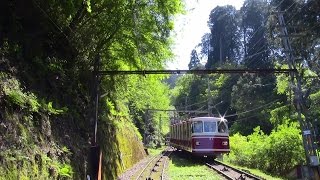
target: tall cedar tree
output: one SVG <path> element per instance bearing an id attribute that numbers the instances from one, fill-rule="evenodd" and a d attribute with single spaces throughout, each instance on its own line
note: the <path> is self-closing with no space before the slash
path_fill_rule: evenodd
<path id="1" fill-rule="evenodd" d="M 233 6 L 227 5 L 229 6 L 218 6 L 212 10 L 209 16 L 208 26 L 210 27 L 211 35 L 208 62 L 207 60 L 206 67 L 208 69 L 215 68 L 220 66 L 227 61 L 232 62 L 238 62 L 239 48 L 240 48 L 239 43 L 239 36 L 237 19 L 236 18 L 238 14 L 237 10 Z"/>

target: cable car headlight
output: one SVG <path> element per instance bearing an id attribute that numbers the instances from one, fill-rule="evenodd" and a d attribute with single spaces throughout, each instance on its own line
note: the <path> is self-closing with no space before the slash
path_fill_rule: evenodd
<path id="1" fill-rule="evenodd" d="M 196 141 L 195 143 L 198 147 L 200 144 L 200 142 Z"/>
<path id="2" fill-rule="evenodd" d="M 228 145 L 228 141 L 222 141 L 222 145 L 227 146 Z"/>

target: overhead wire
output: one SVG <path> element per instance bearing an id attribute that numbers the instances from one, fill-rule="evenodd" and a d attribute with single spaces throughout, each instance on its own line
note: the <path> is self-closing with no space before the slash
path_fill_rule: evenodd
<path id="1" fill-rule="evenodd" d="M 273 64 L 273 60 L 272 57 L 271 59 L 272 55 L 268 54 L 267 59 L 264 61 L 253 61 L 251 64 L 251 66 L 256 65 L 258 63 L 259 63 L 259 67 L 264 67 L 265 64 L 270 63 L 271 63 L 271 66 Z M 271 51 L 271 49 L 269 48 L 263 51 L 266 52 Z"/>
<path id="2" fill-rule="evenodd" d="M 248 111 L 245 111 L 243 112 L 225 116 L 226 117 L 230 117 L 243 114 L 257 110 L 270 105 L 276 102 L 278 100 L 276 100 L 259 107 L 252 109 Z M 260 48 L 260 49 L 259 52 L 256 53 L 246 57 L 243 59 L 248 59 L 265 52 L 269 50 L 265 50 L 261 51 L 260 50 L 264 48 L 265 45 Z M 291 15 L 290 21 L 299 13 L 301 13 L 302 9 L 303 8 L 307 5 L 305 3 L 304 5 L 300 10 L 300 11 L 296 13 L 292 16 Z M 262 39 L 261 37 L 248 52 L 251 52 L 254 48 L 264 37 L 262 37 Z M 261 28 L 263 24 L 253 33 L 252 37 L 253 36 L 261 29 Z M 296 2 L 294 1 L 289 7 L 287 10 L 291 9 Z M 280 2 L 277 7 L 279 7 L 284 0 Z M 316 24 L 313 28 L 317 26 Z M 233 83 L 232 86 L 234 85 Z M 205 106 L 201 107 L 202 108 Z M 244 119 L 246 118 L 241 118 Z M 255 61 L 254 63 L 256 63 Z M 264 63 L 266 63 L 265 61 Z M 198 102 L 197 104 L 199 104 Z"/>
<path id="3" fill-rule="evenodd" d="M 194 103 L 190 105 L 185 106 L 185 108 L 188 107 L 195 105 L 202 104 L 202 103 L 206 103 L 209 101 L 207 100 L 203 101 L 195 103 Z M 224 87 L 224 89 L 229 88 L 235 84 L 231 84 L 229 85 Z M 203 105 L 205 106 L 202 106 L 196 110 L 200 110 L 207 106 L 208 105 Z"/>
<path id="4" fill-rule="evenodd" d="M 269 8 L 269 14 L 264 21 L 254 32 L 251 36 L 252 37 L 254 37 L 256 34 L 257 33 L 262 30 L 265 26 L 266 22 L 268 21 L 268 17 L 270 17 L 272 13 L 272 10 L 271 12 Z M 248 54 L 254 50 L 257 45 L 258 45 L 261 40 L 265 39 L 265 37 L 263 34 L 262 38 L 261 36 L 257 42 L 256 40 L 256 42 L 246 53 Z M 254 54 L 253 55 L 262 54 L 260 53 L 267 52 L 269 49 L 268 48 L 265 50 L 261 52 L 259 52 L 259 51 L 263 49 L 265 45 L 259 49 L 258 52 L 257 52 Z M 285 1 L 283 0 L 274 8 L 276 9 Z M 258 63 L 253 59 L 252 58 L 250 63 L 249 61 L 249 65 L 254 62 L 254 63 Z M 242 61 L 246 59 L 249 59 L 253 56 L 251 55 L 249 55 L 249 58 L 247 58 L 245 57 Z M 296 2 L 292 3 L 288 9 L 290 9 L 293 5 Z M 267 63 L 268 62 L 264 62 L 263 64 Z"/>
<path id="5" fill-rule="evenodd" d="M 257 114 L 247 117 L 238 119 L 234 121 L 231 121 L 231 123 L 243 121 L 248 119 L 254 117 L 261 115 L 262 114 Z"/>
<path id="6" fill-rule="evenodd" d="M 263 39 L 264 39 L 264 36 L 262 36 L 254 45 L 248 52 L 248 53 L 253 50 L 256 45 Z M 297 3 L 296 1 L 292 1 L 294 2 L 284 11 L 286 12 L 290 10 L 290 9 L 294 7 L 295 3 L 296 5 Z M 258 62 L 253 60 L 253 58 L 250 63 L 250 64 L 252 63 L 256 64 Z M 277 5 L 275 9 L 276 9 L 280 6 L 283 1 L 281 2 Z M 300 13 L 302 9 L 302 8 L 306 6 L 306 4 L 300 9 Z M 298 12 L 293 15 L 293 16 L 297 15 L 299 12 Z M 265 64 L 268 62 L 266 61 L 264 62 L 262 63 Z M 267 50 L 264 51 L 266 52 L 271 49 L 267 49 Z M 259 30 L 258 28 L 256 32 Z M 264 47 L 260 48 L 260 49 L 264 49 L 262 48 Z M 269 17 L 271 14 L 270 12 Z M 291 19 L 294 17 L 289 18 Z M 258 27 L 260 28 L 263 26 Z M 268 20 L 267 18 L 266 20 Z"/>
<path id="7" fill-rule="evenodd" d="M 247 119 L 261 115 L 262 114 L 256 114 L 251 116 L 238 119 L 237 118 L 234 122 L 233 120 L 232 123 L 246 120 Z M 285 104 L 281 107 L 285 106 L 288 106 L 292 104 L 288 103 L 286 104 Z"/>
<path id="8" fill-rule="evenodd" d="M 265 53 L 269 51 L 269 50 L 266 44 L 262 46 L 261 47 L 256 53 L 249 56 L 247 56 L 242 60 L 250 60 L 246 62 L 248 63 L 247 66 L 252 65 L 252 64 L 257 62 L 254 57 L 263 53 Z M 262 67 L 261 65 L 260 67 Z"/>
<path id="9" fill-rule="evenodd" d="M 204 103 L 208 102 L 207 101 L 206 99 L 205 101 L 194 103 L 195 104 L 186 105 L 185 108 L 196 105 Z"/>
<path id="10" fill-rule="evenodd" d="M 262 50 L 266 45 L 263 45 L 256 53 L 243 58 L 243 60 L 252 58 L 253 57 L 260 54 L 268 51 L 270 49 Z M 270 104 L 275 103 L 273 102 L 267 104 L 251 110 L 250 111 L 246 111 L 241 113 L 237 113 L 232 115 L 228 115 L 224 117 L 230 117 L 246 113 L 256 110 L 269 105 Z M 267 18 L 266 19 L 256 30 L 251 36 L 252 37 L 262 28 L 263 28 L 265 23 L 267 22 L 268 18 Z M 261 40 L 265 38 L 263 35 L 250 49 L 248 52 L 248 53 L 252 51 L 257 45 Z M 294 1 L 286 10 L 286 11 L 292 8 L 293 6 L 296 2 Z M 282 0 L 276 7 L 275 9 L 276 9 L 285 1 L 283 0 Z M 250 64 L 254 63 L 258 63 L 256 62 L 251 62 L 254 60 L 251 60 Z M 269 17 L 271 14 L 271 12 L 269 12 L 269 16 L 266 16 Z M 194 103 L 197 104 L 201 104 L 199 103 Z M 204 106 L 201 107 L 201 108 L 202 109 Z M 230 85 L 233 86 L 234 84 Z M 188 107 L 191 106 L 190 104 Z M 266 63 L 265 61 L 264 64 Z"/>
<path id="11" fill-rule="evenodd" d="M 270 17 L 272 13 L 269 8 L 270 13 L 269 11 L 269 14 L 262 24 L 259 26 L 251 36 L 252 37 L 259 31 L 261 30 L 259 29 L 266 27 L 264 26 L 268 20 L 268 17 Z M 258 42 L 262 40 L 264 37 L 261 37 L 253 46 L 247 53 L 250 53 L 255 46 L 256 46 Z M 274 8 L 276 9 L 285 1 L 283 0 Z"/>
<path id="12" fill-rule="evenodd" d="M 286 20 L 287 25 L 289 23 L 290 23 L 291 20 L 293 20 L 294 17 L 299 13 L 301 13 L 303 8 L 307 6 L 306 5 L 309 3 L 304 3 L 304 5 L 298 10 L 300 11 L 298 11 L 290 17 L 290 19 Z M 312 2 L 313 2 L 313 1 L 312 0 Z"/>
<path id="13" fill-rule="evenodd" d="M 231 83 L 227 86 L 224 86 L 220 88 L 227 89 L 228 89 L 234 86 L 235 85 L 237 84 Z M 202 109 L 207 106 L 205 105 L 196 110 L 201 110 Z M 199 103 L 193 103 L 195 104 L 199 104 L 207 102 L 208 101 L 204 101 Z M 232 115 L 228 115 L 228 117 L 230 116 Z M 230 78 L 232 78 L 231 76 Z M 190 104 L 189 106 L 191 106 Z"/>
<path id="14" fill-rule="evenodd" d="M 289 17 L 288 16 L 288 20 L 286 20 L 286 24 L 289 24 L 298 14 L 302 12 L 302 11 L 308 4 L 309 3 L 304 3 L 303 6 L 301 6 L 299 10 L 294 13 Z M 314 28 L 314 27 L 310 28 L 308 29 L 310 30 Z M 296 3 L 297 5 L 297 3 L 295 0 L 293 4 Z M 291 54 L 295 52 L 290 52 Z M 310 2 L 313 3 L 313 1 Z M 290 35 L 289 36 L 290 38 Z"/>
<path id="15" fill-rule="evenodd" d="M 230 117 L 237 116 L 242 114 L 246 114 L 246 113 L 254 111 L 262 108 L 267 107 L 272 104 L 276 102 L 278 102 L 279 99 L 278 99 L 276 100 L 275 100 L 266 104 L 252 109 L 247 111 L 242 112 L 229 115 L 223 116 L 226 117 Z"/>
<path id="16" fill-rule="evenodd" d="M 39 8 L 41 12 L 42 10 L 43 15 L 44 13 L 45 15 L 56 28 L 64 35 L 69 44 L 71 44 L 69 37 L 65 34 L 61 27 L 56 24 L 53 20 L 47 13 L 46 11 L 42 9 L 40 5 L 35 1 L 37 0 L 32 0 L 37 7 L 38 8 Z M 72 29 L 70 29 L 71 31 L 72 33 Z"/>

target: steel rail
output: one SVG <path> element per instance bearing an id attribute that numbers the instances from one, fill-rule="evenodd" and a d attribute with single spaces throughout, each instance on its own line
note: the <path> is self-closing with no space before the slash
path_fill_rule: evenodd
<path id="1" fill-rule="evenodd" d="M 217 164 L 228 168 L 240 174 L 241 176 L 244 175 L 249 178 L 257 180 L 263 180 L 263 178 L 261 178 L 252 174 L 246 172 L 233 167 L 223 163 L 219 161 L 215 161 L 215 164 Z M 215 170 L 219 173 L 226 177 L 226 178 L 232 180 L 230 179 L 235 179 L 235 177 L 232 177 L 226 174 L 221 170 L 215 167 L 211 164 L 210 163 L 206 163 L 206 165 Z"/>
<path id="2" fill-rule="evenodd" d="M 261 180 L 263 179 L 259 177 L 254 175 L 241 170 L 230 166 L 219 161 L 215 161 L 217 162 L 224 166 L 225 166 L 234 170 L 240 173 L 244 174 L 249 177 L 260 180 Z"/>
<path id="3" fill-rule="evenodd" d="M 143 173 L 144 173 L 151 163 L 155 161 L 154 160 L 158 158 L 158 159 L 157 163 L 164 155 L 165 157 L 165 153 L 168 153 L 169 148 L 167 149 L 166 149 L 164 153 L 162 153 L 159 155 L 153 157 L 147 164 L 139 174 L 136 179 L 136 180 L 140 180 L 138 179 L 142 178 Z M 152 172 L 151 170 L 149 176 L 150 177 L 152 173 Z M 172 153 L 171 151 L 169 155 Z M 162 179 L 162 175 L 161 173 L 161 177 Z M 163 171 L 162 172 L 163 174 Z"/>
<path id="4" fill-rule="evenodd" d="M 161 175 L 161 180 L 163 180 L 164 176 L 163 178 L 164 172 L 165 171 L 168 161 L 168 159 L 164 161 L 166 162 L 163 163 L 163 167 Z M 169 157 L 173 151 L 169 152 L 170 153 L 166 156 L 169 158 Z"/>
<path id="5" fill-rule="evenodd" d="M 142 171 L 141 171 L 136 179 L 137 180 L 139 180 L 140 179 L 142 175 L 151 163 L 152 162 L 154 162 L 152 161 L 158 157 L 159 156 L 154 156 L 148 163 Z"/>
<path id="6" fill-rule="evenodd" d="M 216 167 L 215 167 L 212 165 L 208 163 L 205 164 L 212 169 L 213 169 L 217 172 L 222 175 L 229 180 L 233 180 L 234 178 L 224 173 L 222 172 L 224 171 L 222 171 Z"/>

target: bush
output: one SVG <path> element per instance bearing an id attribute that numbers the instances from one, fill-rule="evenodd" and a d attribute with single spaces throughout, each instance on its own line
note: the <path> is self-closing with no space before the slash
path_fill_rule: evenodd
<path id="1" fill-rule="evenodd" d="M 280 175 L 284 175 L 291 169 L 296 165 L 304 161 L 304 150 L 302 144 L 302 137 L 299 129 L 297 123 L 295 123 L 288 125 L 282 125 L 278 127 L 276 131 L 273 131 L 269 137 L 267 142 L 269 146 L 268 150 L 265 155 L 268 163 L 265 169 L 273 173 L 276 173 Z"/>
<path id="2" fill-rule="evenodd" d="M 32 93 L 28 92 L 30 93 L 23 92 L 23 90 L 18 80 L 9 76 L 9 75 L 2 73 L 0 75 L 0 91 L 2 91 L 5 96 L 6 100 L 11 104 L 17 105 L 18 106 L 22 109 L 27 108 L 29 111 L 34 112 L 38 112 L 38 111 L 41 106 L 38 101 L 36 96 Z"/>
<path id="3" fill-rule="evenodd" d="M 70 177 L 71 179 L 73 172 L 72 167 L 68 164 L 62 164 L 59 166 L 59 170 L 58 174 L 62 177 Z"/>
<path id="4" fill-rule="evenodd" d="M 259 127 L 255 128 L 254 133 L 246 137 L 239 134 L 238 133 L 230 137 L 231 151 L 226 160 L 231 162 L 242 166 L 246 166 L 252 168 L 257 168 L 266 172 L 276 175 L 284 175 L 297 164 L 303 163 L 304 159 L 304 152 L 302 144 L 302 138 L 297 123 L 292 123 L 288 125 L 281 125 L 275 130 L 273 130 L 269 136 L 264 134 Z"/>

